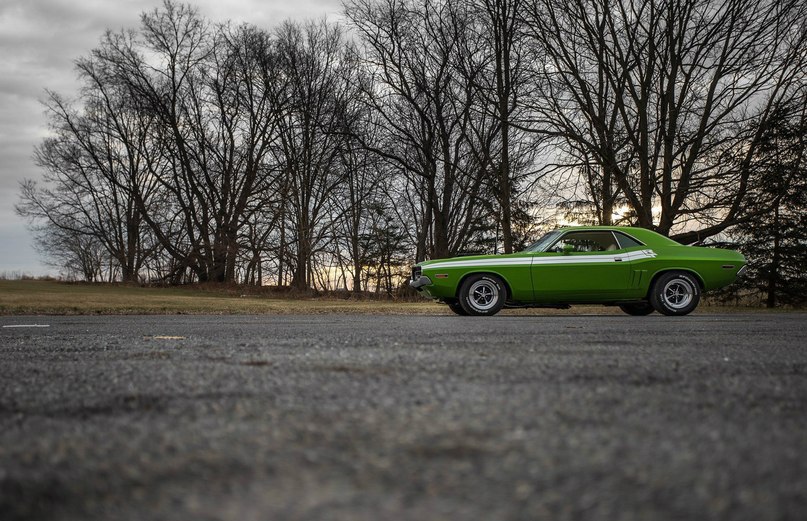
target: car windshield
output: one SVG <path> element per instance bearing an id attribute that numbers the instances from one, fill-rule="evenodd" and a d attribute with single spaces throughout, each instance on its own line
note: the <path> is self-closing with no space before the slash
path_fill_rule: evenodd
<path id="1" fill-rule="evenodd" d="M 560 233 L 559 231 L 555 231 L 547 233 L 543 236 L 537 241 L 532 244 L 525 249 L 524 252 L 541 252 L 545 251 L 548 246 L 557 238 Z"/>

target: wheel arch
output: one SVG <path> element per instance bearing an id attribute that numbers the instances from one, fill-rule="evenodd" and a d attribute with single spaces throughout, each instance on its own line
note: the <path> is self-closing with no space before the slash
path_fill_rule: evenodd
<path id="1" fill-rule="evenodd" d="M 650 280 L 646 293 L 646 298 L 648 298 L 658 278 L 667 273 L 674 272 L 683 272 L 692 275 L 698 283 L 700 291 L 703 292 L 705 287 L 705 283 L 699 273 L 692 269 L 687 268 L 670 267 L 672 268 L 663 268 L 654 273 Z"/>
<path id="2" fill-rule="evenodd" d="M 503 282 L 505 289 L 507 293 L 506 300 L 512 298 L 512 290 L 509 282 L 505 276 L 495 271 L 487 270 L 482 270 L 478 271 L 472 271 L 464 274 L 459 280 L 456 287 L 454 298 L 459 298 L 459 293 L 466 279 L 475 275 L 490 275 L 495 276 Z"/>

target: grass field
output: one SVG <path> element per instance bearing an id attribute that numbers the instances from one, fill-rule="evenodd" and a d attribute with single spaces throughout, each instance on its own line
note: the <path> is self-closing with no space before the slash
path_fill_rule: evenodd
<path id="1" fill-rule="evenodd" d="M 331 313 L 398 314 L 431 314 L 448 312 L 447 308 L 425 300 L 413 302 L 400 302 L 389 300 L 357 300 L 320 297 L 316 298 L 297 298 L 264 296 L 251 294 L 241 295 L 237 288 L 159 288 L 112 284 L 91 284 L 33 280 L 6 281 L 0 279 L 0 314 L 8 315 L 29 314 L 308 314 Z"/>
<path id="2" fill-rule="evenodd" d="M 426 300 L 405 301 L 327 297 L 306 298 L 266 293 L 241 294 L 248 289 L 233 287 L 190 287 L 162 288 L 115 284 L 94 284 L 36 280 L 0 280 L 0 315 L 43 314 L 242 314 L 314 314 L 337 313 L 429 315 L 452 313 L 445 306 Z M 575 306 L 570 310 L 538 309 L 516 310 L 503 310 L 503 314 L 550 314 L 567 313 L 622 314 L 618 308 L 599 306 Z M 747 312 L 755 308 L 739 307 L 709 306 L 707 300 L 695 312 Z"/>

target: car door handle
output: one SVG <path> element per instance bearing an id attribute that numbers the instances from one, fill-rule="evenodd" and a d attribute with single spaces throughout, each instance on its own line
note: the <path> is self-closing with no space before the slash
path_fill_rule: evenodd
<path id="1" fill-rule="evenodd" d="M 618 257 L 613 260 L 616 262 L 620 262 L 624 259 L 620 258 L 618 258 Z"/>

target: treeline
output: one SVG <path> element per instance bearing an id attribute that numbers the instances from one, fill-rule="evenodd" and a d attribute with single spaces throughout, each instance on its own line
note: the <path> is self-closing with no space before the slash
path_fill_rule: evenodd
<path id="1" fill-rule="evenodd" d="M 88 279 L 269 283 L 301 289 L 344 287 L 393 291 L 411 262 L 475 251 L 512 252 L 558 220 L 647 226 L 687 244 L 734 233 L 747 237 L 776 208 L 800 212 L 779 188 L 804 181 L 803 133 L 772 130 L 803 127 L 807 103 L 805 5 L 798 0 L 349 0 L 345 7 L 346 26 L 323 22 L 286 22 L 269 31 L 249 25 L 213 24 L 188 5 L 166 0 L 161 8 L 142 15 L 139 31 L 106 32 L 97 48 L 76 63 L 83 89 L 75 102 L 50 92 L 46 103 L 52 134 L 34 152 L 44 180 L 24 182 L 18 211 L 35 222 L 39 244 L 55 263 Z M 786 147 L 787 181 L 768 164 Z M 770 143 L 790 140 L 775 151 Z"/>

